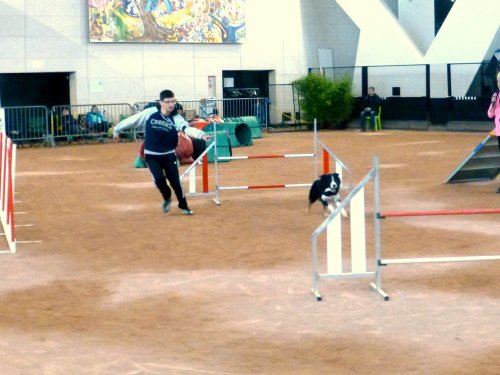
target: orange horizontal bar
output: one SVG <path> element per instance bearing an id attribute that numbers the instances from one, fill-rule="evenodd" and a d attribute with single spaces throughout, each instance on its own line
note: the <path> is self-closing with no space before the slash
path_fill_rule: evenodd
<path id="1" fill-rule="evenodd" d="M 285 188 L 285 185 L 283 184 L 277 184 L 275 185 L 252 185 L 248 186 L 248 189 L 255 189 L 272 188 Z"/>
<path id="2" fill-rule="evenodd" d="M 395 217 L 423 216 L 453 215 L 462 215 L 485 214 L 491 214 L 500 213 L 500 208 L 494 208 L 492 209 L 474 209 L 452 210 L 439 210 L 431 211 L 397 212 L 381 212 L 378 216 L 380 217 L 378 218 Z"/>

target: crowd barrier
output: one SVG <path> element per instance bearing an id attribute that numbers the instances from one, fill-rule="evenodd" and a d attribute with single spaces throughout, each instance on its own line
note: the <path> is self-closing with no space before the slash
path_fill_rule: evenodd
<path id="1" fill-rule="evenodd" d="M 206 98 L 199 100 L 178 100 L 178 103 L 182 106 L 183 116 L 188 120 L 199 117 L 207 119 L 217 117 L 237 118 L 245 116 L 254 116 L 258 118 L 263 127 L 267 128 L 269 122 L 268 120 L 269 100 L 264 97 L 254 97 L 250 98 L 226 98 L 222 99 L 212 98 Z M 155 102 L 137 102 L 133 104 L 136 111 L 140 111 Z"/>
<path id="2" fill-rule="evenodd" d="M 388 218 L 423 216 L 464 215 L 499 214 L 500 208 L 448 210 L 393 212 L 380 212 L 380 203 L 379 172 L 378 159 L 375 155 L 373 159 L 373 167 L 364 178 L 312 234 L 312 268 L 313 278 L 311 292 L 319 302 L 323 299 L 319 289 L 320 281 L 326 279 L 338 279 L 358 277 L 373 277 L 375 281 L 369 285 L 385 300 L 389 300 L 389 296 L 382 288 L 382 270 L 384 266 L 404 264 L 454 262 L 500 260 L 500 255 L 482 255 L 386 259 L 382 257 L 381 230 L 381 220 Z M 374 213 L 373 217 L 374 227 L 374 242 L 373 257 L 375 261 L 372 267 L 367 266 L 369 257 L 366 250 L 366 218 L 364 194 L 366 185 L 372 181 L 373 184 Z M 341 210 L 350 207 L 350 227 L 351 257 L 350 261 L 351 269 L 346 272 L 343 266 L 348 262 L 344 257 L 345 253 L 342 242 Z M 318 242 L 318 237 L 326 232 L 326 273 L 320 273 Z"/>
<path id="3" fill-rule="evenodd" d="M 57 106 L 52 107 L 51 114 L 50 132 L 52 141 L 75 141 L 88 139 L 105 138 L 109 136 L 111 128 L 125 118 L 134 114 L 134 109 L 129 103 L 106 103 L 97 105 L 98 111 L 102 116 L 97 123 L 91 123 L 87 115 L 91 112 L 92 106 L 86 105 L 79 105 Z M 132 129 L 124 133 L 130 134 L 130 138 L 137 138 L 138 129 Z"/>
<path id="4" fill-rule="evenodd" d="M 57 105 L 50 108 L 43 106 L 22 106 L 0 107 L 1 116 L 4 122 L 6 134 L 18 145 L 27 144 L 40 144 L 54 146 L 59 142 L 69 142 L 85 140 L 98 140 L 103 141 L 110 136 L 110 129 L 123 119 L 132 115 L 152 104 L 153 102 L 137 102 L 132 105 L 127 103 L 98 103 L 98 111 L 103 117 L 98 124 L 90 124 L 86 117 L 94 104 L 70 105 Z M 262 127 L 267 127 L 268 121 L 268 98 L 256 98 L 222 99 L 208 98 L 204 100 L 190 100 L 182 101 L 185 119 L 189 120 L 197 116 L 209 118 L 217 116 L 224 116 L 228 118 L 243 118 L 247 116 L 257 116 Z M 137 139 L 143 135 L 143 129 L 132 129 L 123 135 L 128 138 Z M 69 117 L 65 116 L 65 110 L 67 110 Z"/>

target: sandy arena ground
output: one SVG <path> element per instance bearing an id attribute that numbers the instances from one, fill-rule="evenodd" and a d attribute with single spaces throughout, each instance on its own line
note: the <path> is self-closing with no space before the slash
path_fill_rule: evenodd
<path id="1" fill-rule="evenodd" d="M 500 374 L 500 265 L 499 261 L 388 266 L 383 272 L 383 288 L 392 298 L 385 303 L 369 286 L 370 278 L 321 282 L 324 302 L 316 302 L 311 293 L 311 233 L 324 219 L 319 204 L 306 213 L 307 188 L 222 192 L 220 207 L 207 197 L 190 197 L 189 202 L 196 215 L 186 218 L 174 205 L 169 215 L 161 212 L 161 199 L 147 170 L 131 167 L 138 150 L 137 142 L 101 145 L 63 146 L 56 148 L 23 148 L 18 150 L 16 189 L 16 223 L 34 226 L 17 228 L 18 241 L 43 241 L 18 245 L 17 253 L 0 255 L 0 374 L 235 374 Z M 487 134 L 390 131 L 363 133 L 352 131 L 320 131 L 321 140 L 353 170 L 355 184 L 371 169 L 373 153 L 381 158 L 381 205 L 383 211 L 500 207 L 499 181 L 447 185 L 442 182 Z M 500 215 L 471 215 L 390 219 L 382 222 L 383 257 L 493 255 L 500 254 Z M 245 185 L 312 182 L 313 159 L 234 160 L 220 165 L 220 185 Z M 252 155 L 312 152 L 312 132 L 266 134 L 250 147 L 233 149 L 236 155 Z M 373 261 L 372 188 L 366 194 L 369 257 Z"/>

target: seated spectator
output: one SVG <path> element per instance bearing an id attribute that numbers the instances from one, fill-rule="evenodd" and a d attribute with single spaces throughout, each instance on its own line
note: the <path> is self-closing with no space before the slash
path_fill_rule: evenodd
<path id="1" fill-rule="evenodd" d="M 362 103 L 362 110 L 360 116 L 360 131 L 366 131 L 366 117 L 370 115 L 370 129 L 374 131 L 375 125 L 375 117 L 378 113 L 378 111 L 380 104 L 380 98 L 375 92 L 375 87 L 368 87 L 368 95 L 363 98 Z"/>
<path id="2" fill-rule="evenodd" d="M 178 102 L 176 102 L 175 109 L 176 113 L 184 117 L 184 110 L 182 104 Z"/>
<path id="3" fill-rule="evenodd" d="M 200 103 L 199 107 L 200 111 L 199 117 L 205 118 L 212 117 L 217 114 L 218 114 L 218 112 L 216 108 L 216 101 L 212 98 L 202 98 L 204 99 L 200 99 Z"/>
<path id="4" fill-rule="evenodd" d="M 64 108 L 62 111 L 61 117 L 62 133 L 68 135 L 74 135 L 81 134 L 82 130 L 76 119 L 71 115 L 68 108 Z"/>
<path id="5" fill-rule="evenodd" d="M 86 124 L 90 132 L 96 132 L 100 133 L 103 132 L 107 132 L 109 125 L 104 116 L 99 110 L 98 105 L 94 105 L 91 107 L 91 111 L 86 114 Z"/>

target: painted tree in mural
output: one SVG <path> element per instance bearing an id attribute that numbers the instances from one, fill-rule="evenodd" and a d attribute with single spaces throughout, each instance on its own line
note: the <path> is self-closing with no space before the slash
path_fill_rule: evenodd
<path id="1" fill-rule="evenodd" d="M 158 24 L 155 18 L 152 13 L 158 6 L 158 0 L 135 0 L 140 19 L 141 19 L 144 27 L 144 37 L 142 38 L 152 41 L 168 41 L 176 39 L 176 34 L 175 29 L 168 29 Z"/>
<path id="2" fill-rule="evenodd" d="M 91 41 L 110 42 L 121 42 L 125 41 L 148 42 L 233 43 L 243 42 L 245 38 L 244 0 L 121 0 L 88 0 L 90 37 Z"/>

